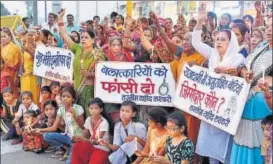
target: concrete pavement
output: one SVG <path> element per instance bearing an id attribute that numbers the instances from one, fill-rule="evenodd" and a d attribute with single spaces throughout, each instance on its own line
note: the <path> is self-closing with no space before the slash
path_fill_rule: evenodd
<path id="1" fill-rule="evenodd" d="M 57 159 L 50 158 L 53 153 L 46 153 L 36 154 L 32 152 L 25 152 L 22 148 L 22 144 L 15 145 L 11 145 L 12 140 L 4 141 L 2 141 L 2 133 L 1 136 L 1 164 L 65 164 L 65 162 L 64 161 L 60 161 Z"/>

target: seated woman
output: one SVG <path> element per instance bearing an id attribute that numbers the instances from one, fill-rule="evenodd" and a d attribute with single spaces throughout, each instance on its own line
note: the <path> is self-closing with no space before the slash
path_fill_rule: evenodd
<path id="1" fill-rule="evenodd" d="M 165 126 L 167 122 L 167 113 L 164 109 L 156 107 L 148 113 L 149 117 L 149 128 L 147 137 L 147 141 L 143 150 L 143 151 L 138 150 L 137 149 L 136 154 L 138 157 L 134 164 L 154 164 L 154 163 L 150 157 L 157 155 L 159 155 L 164 156 L 165 154 L 166 140 L 168 136 L 168 132 L 165 128 Z"/>

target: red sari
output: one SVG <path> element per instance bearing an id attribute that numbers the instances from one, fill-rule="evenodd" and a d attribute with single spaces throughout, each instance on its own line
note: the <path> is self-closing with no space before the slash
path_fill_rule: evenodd
<path id="1" fill-rule="evenodd" d="M 104 51 L 108 59 L 108 61 L 120 61 L 120 60 L 116 58 L 116 57 L 112 52 L 109 47 L 109 45 L 108 45 L 104 47 Z M 124 54 L 122 61 L 125 62 L 134 62 L 134 60 L 132 56 L 132 53 L 130 51 L 123 49 L 122 52 L 123 56 Z"/>

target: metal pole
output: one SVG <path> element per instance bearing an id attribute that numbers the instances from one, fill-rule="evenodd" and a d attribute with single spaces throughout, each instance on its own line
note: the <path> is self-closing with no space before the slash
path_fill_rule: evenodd
<path id="1" fill-rule="evenodd" d="M 45 22 L 47 22 L 47 1 L 44 1 L 45 5 Z"/>
<path id="2" fill-rule="evenodd" d="M 96 15 L 98 15 L 98 1 L 96 1 Z"/>
<path id="3" fill-rule="evenodd" d="M 34 21 L 34 25 L 37 25 L 38 23 L 38 16 L 37 5 L 37 1 L 33 1 L 33 11 Z"/>

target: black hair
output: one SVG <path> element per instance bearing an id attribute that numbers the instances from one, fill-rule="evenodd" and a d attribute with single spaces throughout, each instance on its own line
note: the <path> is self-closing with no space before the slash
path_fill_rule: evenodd
<path id="1" fill-rule="evenodd" d="M 124 16 L 120 14 L 117 16 L 121 16 L 120 17 L 123 22 L 122 24 L 124 24 Z"/>
<path id="2" fill-rule="evenodd" d="M 56 81 L 52 81 L 54 82 L 51 82 L 50 87 L 51 88 L 54 86 L 59 86 L 60 88 L 60 85 L 61 87 L 60 82 Z"/>
<path id="3" fill-rule="evenodd" d="M 49 30 L 43 29 L 41 31 L 46 38 L 50 35 L 51 32 Z"/>
<path id="4" fill-rule="evenodd" d="M 32 92 L 28 91 L 24 91 L 23 93 L 22 91 L 20 98 L 21 96 L 21 100 L 23 96 L 26 95 L 32 99 L 33 99 L 33 95 Z"/>
<path id="5" fill-rule="evenodd" d="M 28 110 L 23 114 L 25 115 L 29 115 L 34 118 L 35 118 L 41 113 L 40 110 Z"/>
<path id="6" fill-rule="evenodd" d="M 49 86 L 44 86 L 42 87 L 40 92 L 45 91 L 49 92 L 51 95 L 52 91 L 51 91 Z"/>
<path id="7" fill-rule="evenodd" d="M 150 112 L 148 112 L 149 119 L 150 119 L 156 123 L 160 123 L 163 127 L 166 125 L 167 121 L 167 117 L 166 117 L 168 114 L 164 109 L 159 107 L 157 107 L 153 108 Z"/>
<path id="8" fill-rule="evenodd" d="M 172 19 L 170 18 L 165 18 L 165 20 L 169 20 L 173 23 Z"/>
<path id="9" fill-rule="evenodd" d="M 77 42 L 75 39 L 74 39 L 76 43 L 78 43 L 79 45 L 80 41 L 80 33 L 76 31 L 72 31 L 71 30 L 71 34 L 74 32 L 74 34 L 75 32 L 78 38 Z"/>
<path id="10" fill-rule="evenodd" d="M 197 24 L 197 20 L 193 19 L 191 19 L 190 22 L 194 23 L 196 25 Z"/>
<path id="11" fill-rule="evenodd" d="M 51 12 L 47 15 L 49 16 L 50 15 L 54 16 L 55 19 L 55 15 L 57 15 Z"/>
<path id="12" fill-rule="evenodd" d="M 70 17 L 74 18 L 75 17 L 71 14 L 67 14 L 67 16 L 66 17 L 72 16 Z"/>
<path id="13" fill-rule="evenodd" d="M 272 125 L 273 123 L 273 115 L 271 114 L 267 116 L 262 120 L 261 124 L 264 125 L 268 124 Z"/>
<path id="14" fill-rule="evenodd" d="M 95 37 L 95 33 L 91 30 L 88 29 L 86 32 L 87 32 L 90 38 L 94 39 Z"/>
<path id="15" fill-rule="evenodd" d="M 244 17 L 243 15 L 243 20 L 247 19 L 246 18 L 250 19 L 252 25 L 254 22 L 254 18 L 250 15 L 245 15 Z"/>
<path id="16" fill-rule="evenodd" d="M 93 17 L 93 22 L 97 17 L 100 21 L 100 17 L 97 15 Z"/>
<path id="17" fill-rule="evenodd" d="M 54 100 L 49 100 L 45 101 L 45 103 L 43 104 L 43 108 L 44 108 L 48 105 L 49 105 L 53 106 L 56 110 L 57 112 L 58 108 L 58 105 L 56 101 Z"/>
<path id="18" fill-rule="evenodd" d="M 22 20 L 23 22 L 29 19 L 28 17 L 23 17 Z"/>
<path id="19" fill-rule="evenodd" d="M 7 87 L 2 90 L 2 94 L 7 93 L 7 92 L 13 94 L 13 92 L 12 88 L 8 87 Z"/>
<path id="20" fill-rule="evenodd" d="M 96 97 L 92 99 L 91 99 L 88 104 L 88 107 L 91 105 L 95 104 L 99 106 L 101 109 L 102 107 L 102 110 L 101 115 L 108 121 L 110 129 L 109 127 L 109 133 L 112 135 L 114 131 L 114 125 L 112 120 L 111 117 L 108 116 L 104 107 L 105 106 L 104 103 L 100 98 Z"/>
<path id="21" fill-rule="evenodd" d="M 208 18 L 209 17 L 212 17 L 215 21 L 215 29 L 217 26 L 217 16 L 214 12 L 210 11 L 207 13 Z"/>
<path id="22" fill-rule="evenodd" d="M 110 15 L 111 20 L 112 19 L 114 18 L 119 14 L 117 12 L 112 12 Z"/>
<path id="23" fill-rule="evenodd" d="M 66 92 L 69 92 L 74 100 L 76 99 L 76 93 L 73 87 L 65 87 L 61 90 L 61 94 L 59 95 L 61 95 Z"/>
<path id="24" fill-rule="evenodd" d="M 93 21 L 92 20 L 88 20 L 87 19 L 86 24 L 90 24 L 93 25 Z"/>
<path id="25" fill-rule="evenodd" d="M 133 112 L 137 113 L 136 114 L 135 117 L 132 118 L 133 123 L 134 122 L 137 122 L 138 120 L 138 107 L 136 103 L 131 101 L 125 101 L 121 103 L 121 107 L 124 106 L 130 106 L 132 108 Z"/>
<path id="26" fill-rule="evenodd" d="M 61 90 L 66 87 L 70 87 L 74 88 L 72 84 L 68 82 L 66 82 L 61 85 Z"/>
<path id="27" fill-rule="evenodd" d="M 231 29 L 234 28 L 238 28 L 242 36 L 244 37 L 246 32 L 248 31 L 248 29 L 244 23 L 243 24 L 239 23 L 234 24 L 231 28 Z"/>
<path id="28" fill-rule="evenodd" d="M 222 13 L 222 16 L 226 15 L 226 17 L 227 15 L 231 23 L 232 19 L 232 15 L 228 13 L 224 13 L 223 15 Z"/>
<path id="29" fill-rule="evenodd" d="M 180 127 L 184 126 L 185 130 L 184 128 L 184 135 L 187 136 L 188 134 L 188 129 L 187 122 L 181 111 L 179 111 L 171 113 L 168 117 L 168 121 L 173 121 L 175 124 L 176 125 L 180 128 Z"/>
<path id="30" fill-rule="evenodd" d="M 231 31 L 227 29 L 224 29 L 219 32 L 225 32 L 228 36 L 230 42 L 231 39 Z"/>
<path id="31" fill-rule="evenodd" d="M 233 19 L 232 22 L 236 24 L 244 24 L 244 20 L 242 19 Z"/>

